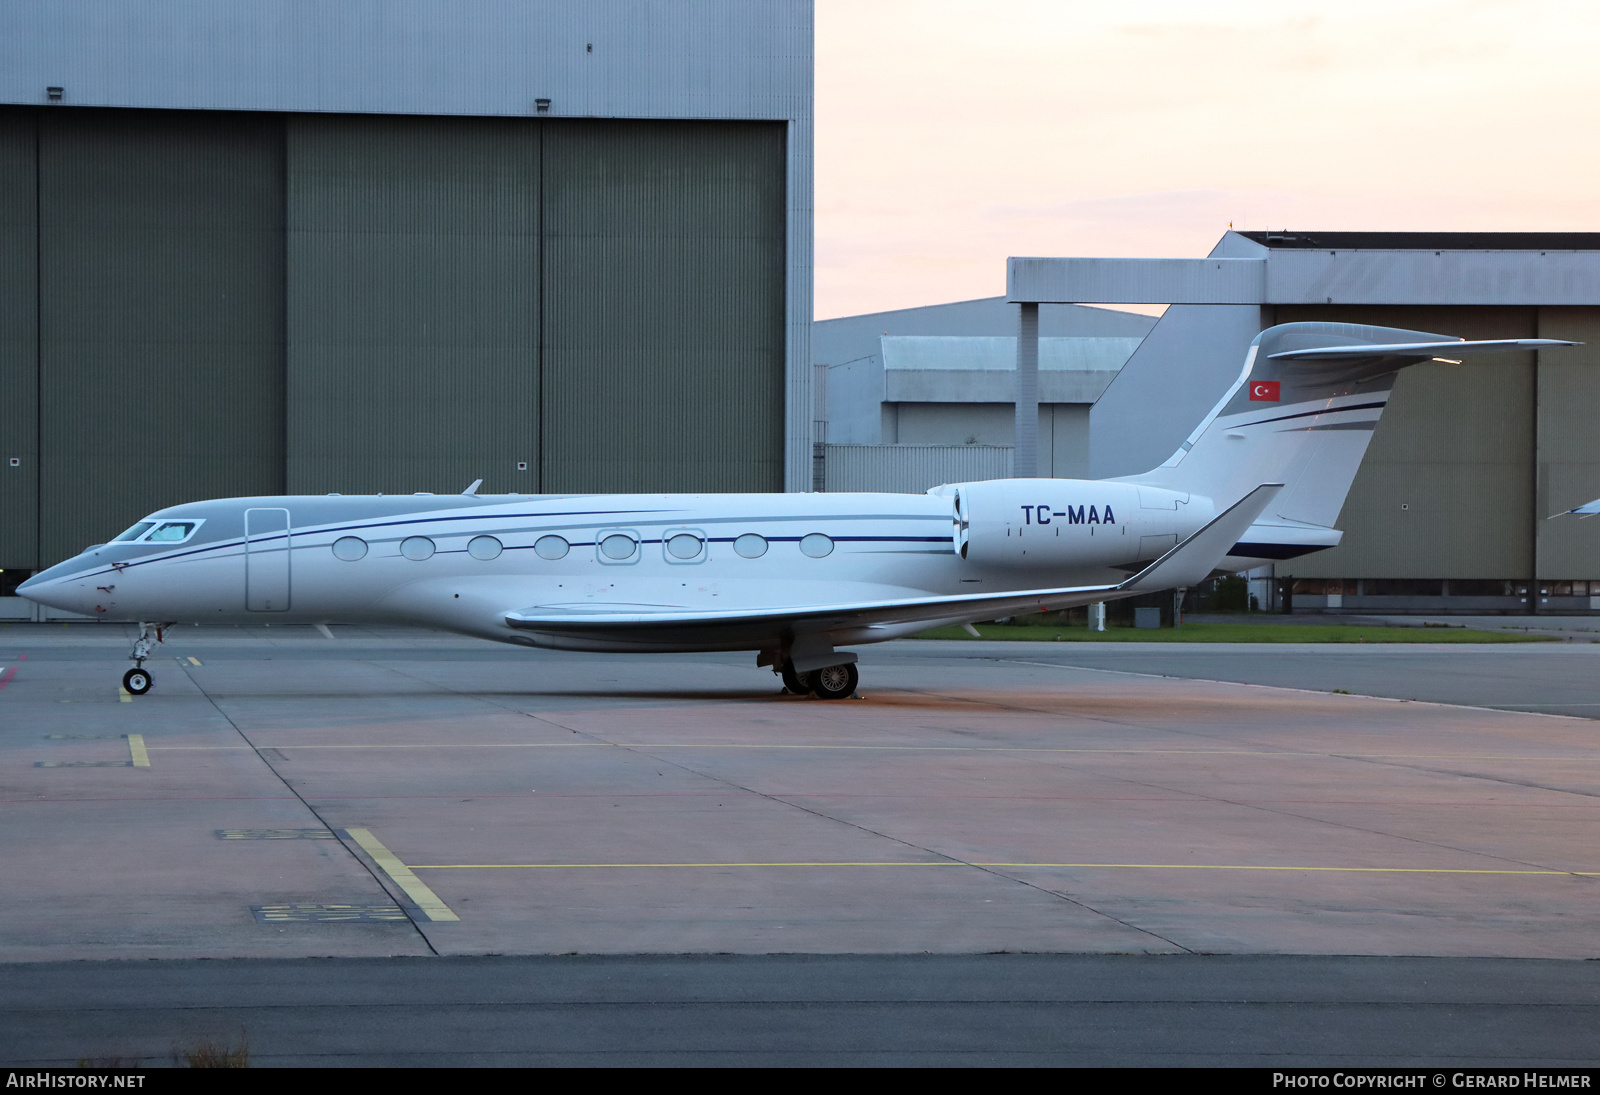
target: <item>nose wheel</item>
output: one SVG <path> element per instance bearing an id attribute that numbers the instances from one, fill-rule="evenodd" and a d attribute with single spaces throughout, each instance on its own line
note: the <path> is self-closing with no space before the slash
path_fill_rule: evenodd
<path id="1" fill-rule="evenodd" d="M 144 668 L 144 662 L 149 656 L 153 645 L 163 641 L 163 629 L 170 625 L 142 623 L 140 633 L 133 646 L 129 659 L 135 662 L 135 667 L 125 673 L 122 679 L 122 687 L 131 695 L 142 695 L 148 692 L 153 684 L 153 678 L 149 671 Z"/>

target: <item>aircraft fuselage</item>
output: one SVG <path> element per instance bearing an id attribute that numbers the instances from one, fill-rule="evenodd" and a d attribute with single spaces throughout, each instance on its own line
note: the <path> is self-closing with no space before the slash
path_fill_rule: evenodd
<path id="1" fill-rule="evenodd" d="M 150 515 L 151 527 L 132 540 L 99 545 L 29 580 L 25 595 L 56 608 L 109 618 L 180 623 L 409 623 L 513 643 L 580 649 L 631 650 L 764 649 L 780 639 L 771 624 L 756 623 L 588 636 L 511 626 L 506 613 L 525 608 L 560 611 L 727 612 L 1116 583 L 1210 519 L 1211 502 L 1183 494 L 1113 482 L 1025 479 L 959 485 L 942 495 L 828 494 L 501 496 L 293 496 L 215 500 L 174 506 Z M 930 627 L 924 622 L 833 635 L 836 644 L 879 641 Z"/>

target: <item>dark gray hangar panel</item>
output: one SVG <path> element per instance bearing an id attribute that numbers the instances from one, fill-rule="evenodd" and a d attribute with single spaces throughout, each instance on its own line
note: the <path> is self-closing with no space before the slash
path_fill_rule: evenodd
<path id="1" fill-rule="evenodd" d="M 518 119 L 300 115 L 288 118 L 288 482 L 291 493 L 455 492 L 482 476 L 493 490 L 537 490 L 537 475 L 515 475 L 516 462 L 534 462 L 538 449 L 538 247 L 540 148 L 537 125 Z"/>
<path id="2" fill-rule="evenodd" d="M 778 491 L 783 489 L 785 206 L 785 126 L 779 122 L 548 122 L 545 128 L 544 394 L 543 486 L 550 491 Z"/>
<path id="3" fill-rule="evenodd" d="M 115 533 L 152 508 L 194 498 L 275 492 L 283 489 L 283 177 L 281 120 L 270 115 L 73 109 L 38 112 L 40 384 L 40 562 L 51 563 Z"/>
<path id="4" fill-rule="evenodd" d="M 36 170 L 35 166 L 36 122 L 33 110 L 0 107 L 0 451 L 0 570 L 29 570 L 37 568 L 37 477 L 38 471 Z"/>

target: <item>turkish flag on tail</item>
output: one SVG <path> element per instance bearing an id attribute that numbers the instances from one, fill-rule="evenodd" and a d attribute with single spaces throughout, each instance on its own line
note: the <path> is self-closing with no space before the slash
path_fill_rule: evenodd
<path id="1" fill-rule="evenodd" d="M 1280 401 L 1280 381 L 1251 381 L 1249 388 L 1249 400 L 1254 401 Z"/>

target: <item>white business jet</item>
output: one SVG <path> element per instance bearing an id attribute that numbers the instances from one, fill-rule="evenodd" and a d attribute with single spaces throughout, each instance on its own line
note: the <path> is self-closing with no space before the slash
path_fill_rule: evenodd
<path id="1" fill-rule="evenodd" d="M 753 651 L 792 691 L 834 700 L 851 695 L 857 683 L 856 654 L 839 648 L 899 638 L 934 627 L 1065 608 L 1197 584 L 1215 573 L 1237 571 L 1336 545 L 1342 534 L 1332 527 L 1400 369 L 1420 361 L 1569 344 L 1539 339 L 1469 342 L 1421 332 L 1320 322 L 1277 325 L 1256 337 L 1231 388 L 1172 457 L 1150 473 L 1108 480 L 1012 479 L 945 485 L 924 494 L 499 495 L 417 496 L 294 496 L 209 500 L 170 507 L 20 585 L 20 595 L 61 610 L 143 621 L 123 687 L 140 696 L 152 686 L 144 662 L 165 628 L 180 623 L 405 623 L 530 646 L 612 652 Z"/>

